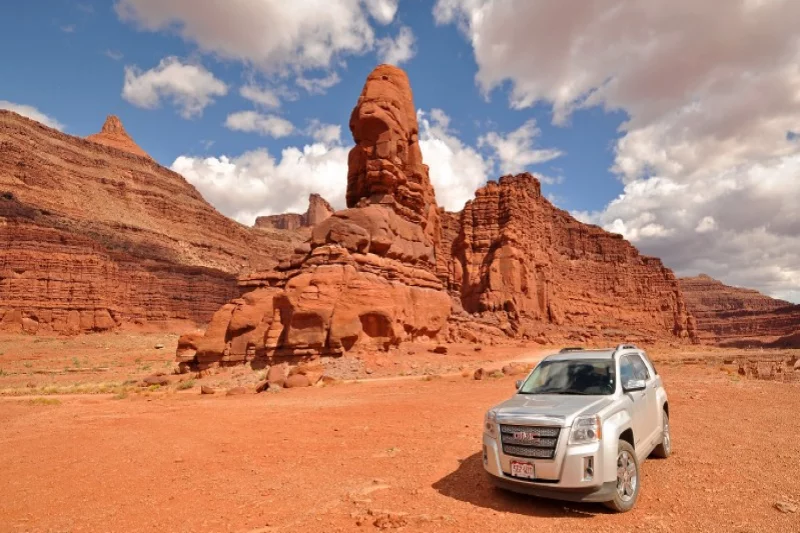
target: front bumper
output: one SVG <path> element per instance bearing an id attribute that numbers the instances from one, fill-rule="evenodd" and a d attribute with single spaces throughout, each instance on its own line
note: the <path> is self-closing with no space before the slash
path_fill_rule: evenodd
<path id="1" fill-rule="evenodd" d="M 503 489 L 525 494 L 546 498 L 570 501 L 603 502 L 613 500 L 616 489 L 616 472 L 606 459 L 602 443 L 573 446 L 567 444 L 567 438 L 560 438 L 554 459 L 550 460 L 531 460 L 505 455 L 497 441 L 484 433 L 483 440 L 483 464 L 494 484 Z M 525 480 L 512 477 L 510 464 L 514 460 L 532 462 L 537 474 L 535 480 Z M 587 463 L 592 465 L 593 475 L 587 475 L 586 469 Z"/>
<path id="2" fill-rule="evenodd" d="M 494 484 L 498 487 L 510 491 L 542 498 L 576 502 L 605 502 L 613 500 L 616 489 L 616 482 L 607 482 L 595 487 L 583 488 L 562 488 L 555 485 L 544 485 L 537 483 L 514 480 L 507 477 L 498 477 L 490 474 L 489 476 Z"/>

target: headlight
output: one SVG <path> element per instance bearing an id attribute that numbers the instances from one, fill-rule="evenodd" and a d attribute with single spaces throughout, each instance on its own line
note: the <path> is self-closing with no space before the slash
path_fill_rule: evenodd
<path id="1" fill-rule="evenodd" d="M 497 419 L 497 412 L 494 410 L 490 410 L 485 414 L 484 427 L 484 432 L 492 438 L 496 439 L 498 434 Z"/>
<path id="2" fill-rule="evenodd" d="M 569 444 L 584 444 L 598 442 L 602 437 L 602 426 L 599 416 L 584 416 L 576 418 L 573 424 L 569 440 Z"/>

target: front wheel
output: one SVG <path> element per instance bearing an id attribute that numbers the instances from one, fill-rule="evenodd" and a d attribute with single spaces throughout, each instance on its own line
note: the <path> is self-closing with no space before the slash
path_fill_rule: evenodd
<path id="1" fill-rule="evenodd" d="M 606 506 L 616 512 L 626 512 L 631 510 L 637 501 L 640 489 L 639 478 L 639 463 L 634 449 L 632 445 L 626 441 L 620 440 L 618 446 L 616 490 L 614 494 L 614 499 L 605 503 Z"/>
<path id="2" fill-rule="evenodd" d="M 671 454 L 671 439 L 669 417 L 667 413 L 663 411 L 662 434 L 662 442 L 653 450 L 652 455 L 658 458 L 667 459 Z"/>

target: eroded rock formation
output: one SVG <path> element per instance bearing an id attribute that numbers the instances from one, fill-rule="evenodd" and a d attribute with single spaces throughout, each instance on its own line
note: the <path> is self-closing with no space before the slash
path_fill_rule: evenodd
<path id="1" fill-rule="evenodd" d="M 239 294 L 235 279 L 242 271 L 263 269 L 278 263 L 274 258 L 295 248 L 291 241 L 277 241 L 234 222 L 215 211 L 184 178 L 132 150 L 133 142 L 117 146 L 111 139 L 128 139 L 119 121 L 110 117 L 98 138 L 89 141 L 64 134 L 11 112 L 0 110 L 0 329 L 36 333 L 74 333 L 112 329 L 124 323 L 165 325 L 172 320 L 208 321 L 218 307 Z"/>
<path id="2" fill-rule="evenodd" d="M 183 339 L 177 358 L 184 368 L 198 369 L 283 356 L 338 355 L 356 346 L 385 347 L 413 339 L 482 340 L 484 334 L 531 338 L 555 331 L 581 333 L 580 341 L 593 337 L 620 339 L 694 339 L 694 322 L 687 312 L 675 276 L 657 259 L 643 256 L 622 237 L 579 222 L 542 198 L 539 182 L 529 174 L 507 176 L 480 189 L 461 214 L 440 210 L 418 145 L 418 127 L 408 79 L 399 68 L 382 65 L 370 74 L 349 122 L 356 146 L 350 151 L 345 210 L 337 212 L 313 228 L 310 239 L 276 269 L 242 277 L 239 284 L 248 292 L 219 309 L 204 336 Z"/>
<path id="3" fill-rule="evenodd" d="M 729 286 L 706 275 L 702 274 L 696 277 L 683 278 L 679 280 L 686 302 L 687 307 L 697 321 L 698 336 L 704 342 L 714 344 L 750 346 L 783 347 L 800 347 L 800 305 L 794 305 L 785 301 L 771 298 L 754 290 Z"/>
<path id="4" fill-rule="evenodd" d="M 281 356 L 340 354 L 356 345 L 385 347 L 406 340 L 435 337 L 446 326 L 452 303 L 436 273 L 436 251 L 440 237 L 439 211 L 418 144 L 418 126 L 409 83 L 404 71 L 384 64 L 371 73 L 351 117 L 350 126 L 356 145 L 350 152 L 347 185 L 347 209 L 335 213 L 314 227 L 310 241 L 297 249 L 291 259 L 273 270 L 241 278 L 241 285 L 250 291 L 218 310 L 203 338 L 197 341 L 195 353 L 184 347 L 178 361 L 194 368 Z"/>
<path id="5" fill-rule="evenodd" d="M 598 227 L 581 223 L 564 211 L 556 208 L 542 196 L 539 181 L 527 173 L 514 176 L 505 176 L 478 190 L 475 199 L 467 204 L 460 218 L 460 228 L 456 233 L 452 219 L 444 235 L 449 251 L 447 278 L 449 288 L 461 301 L 466 312 L 479 315 L 495 314 L 507 319 L 504 329 L 514 335 L 536 336 L 550 325 L 566 328 L 589 327 L 591 336 L 660 338 L 668 332 L 679 338 L 693 338 L 695 325 L 688 314 L 675 276 L 658 259 L 643 256 L 621 236 L 607 232 Z"/>
<path id="6" fill-rule="evenodd" d="M 309 201 L 309 206 L 307 210 L 304 214 L 288 213 L 258 217 L 255 222 L 254 227 L 262 229 L 296 230 L 303 228 L 311 228 L 322 222 L 331 216 L 335 212 L 330 204 L 318 194 L 310 194 Z"/>

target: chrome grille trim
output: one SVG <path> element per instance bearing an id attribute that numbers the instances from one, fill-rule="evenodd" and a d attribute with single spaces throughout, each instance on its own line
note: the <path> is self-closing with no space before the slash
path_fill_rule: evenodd
<path id="1" fill-rule="evenodd" d="M 502 433 L 509 433 L 524 432 L 529 433 L 533 436 L 538 437 L 559 437 L 561 427 L 547 426 L 533 426 L 511 425 L 504 424 L 500 426 Z"/>
<path id="2" fill-rule="evenodd" d="M 509 455 L 520 457 L 534 458 L 549 459 L 553 458 L 554 450 L 520 446 L 504 445 L 504 452 Z"/>
<path id="3" fill-rule="evenodd" d="M 527 438 L 521 439 L 517 438 L 512 434 L 502 434 L 502 442 L 505 444 L 527 446 L 539 448 L 554 448 L 557 442 L 557 438 Z"/>
<path id="4" fill-rule="evenodd" d="M 561 427 L 545 426 L 529 426 L 500 424 L 501 441 L 504 454 L 512 456 L 529 458 L 554 459 L 561 431 Z M 523 438 L 518 434 L 524 434 Z"/>

